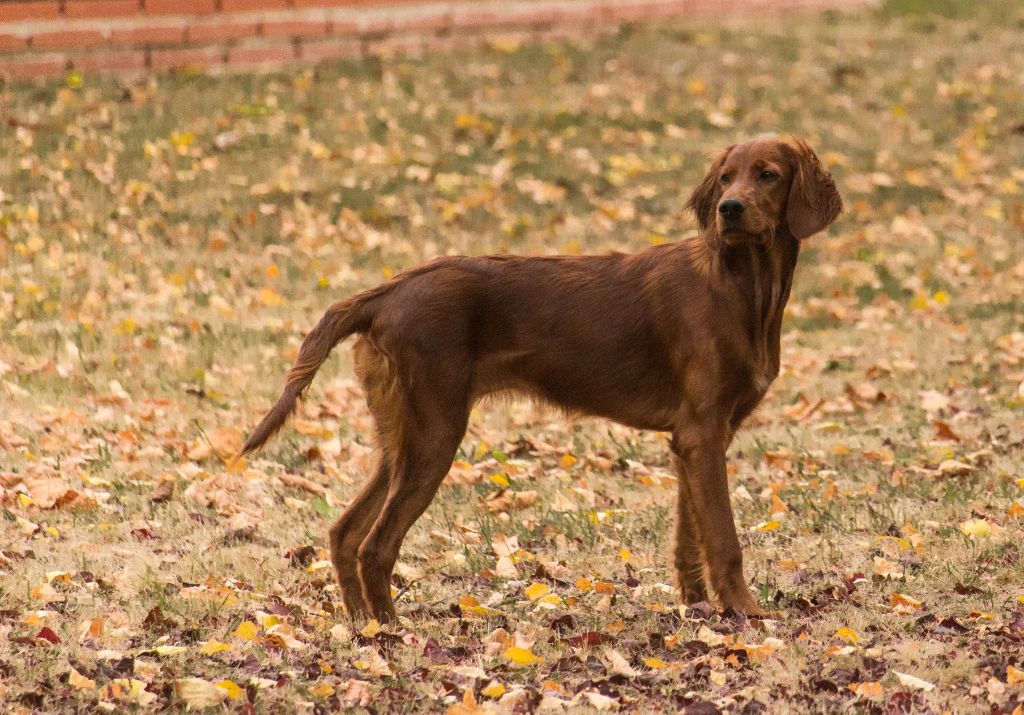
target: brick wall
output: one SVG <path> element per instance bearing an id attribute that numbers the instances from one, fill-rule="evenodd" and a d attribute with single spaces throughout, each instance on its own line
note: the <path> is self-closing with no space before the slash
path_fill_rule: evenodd
<path id="1" fill-rule="evenodd" d="M 84 73 L 161 71 L 187 68 L 208 71 L 226 67 L 265 68 L 292 62 L 316 63 L 324 60 L 390 52 L 412 53 L 474 42 L 489 33 L 543 36 L 614 28 L 619 23 L 667 16 L 808 9 L 864 4 L 865 0 L 483 0 L 442 1 L 382 0 L 0 0 L 0 79 L 15 80 L 61 75 L 73 69 Z"/>

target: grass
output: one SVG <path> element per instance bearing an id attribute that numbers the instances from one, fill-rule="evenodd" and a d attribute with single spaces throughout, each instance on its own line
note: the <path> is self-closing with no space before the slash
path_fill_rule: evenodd
<path id="1" fill-rule="evenodd" d="M 881 9 L 783 19 L 631 26 L 611 37 L 562 43 L 520 44 L 412 59 L 390 57 L 264 76 L 162 76 L 128 84 L 87 76 L 45 86 L 0 86 L 0 472 L 0 700 L 7 711 L 215 707 L 263 712 L 357 708 L 399 712 L 473 708 L 668 711 L 711 706 L 734 712 L 1014 711 L 1022 702 L 1024 615 L 1021 556 L 1024 299 L 1024 143 L 1019 122 L 1022 10 L 1003 1 L 969 17 L 953 2 L 927 13 L 919 3 L 887 3 Z M 835 174 L 849 211 L 804 251 L 785 327 L 782 376 L 730 451 L 733 499 L 752 587 L 785 617 L 759 624 L 676 607 L 669 553 L 675 486 L 662 437 L 510 403 L 478 409 L 449 484 L 409 535 L 396 578 L 402 624 L 379 633 L 345 628 L 324 547 L 325 529 L 372 468 L 371 428 L 344 349 L 324 368 L 296 424 L 242 470 L 229 472 L 220 460 L 271 401 L 302 336 L 330 302 L 440 253 L 632 251 L 694 231 L 683 205 L 713 149 L 764 131 L 791 132 L 809 139 Z M 505 655 L 513 645 L 543 659 L 523 666 Z"/>

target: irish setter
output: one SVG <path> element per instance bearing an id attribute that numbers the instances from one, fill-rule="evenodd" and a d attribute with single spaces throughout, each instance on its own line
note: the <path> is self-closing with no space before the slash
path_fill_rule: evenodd
<path id="1" fill-rule="evenodd" d="M 305 339 L 280 397 L 241 449 L 243 455 L 258 449 L 281 427 L 337 342 L 357 332 L 354 367 L 377 427 L 380 455 L 375 474 L 329 531 L 330 551 L 349 616 L 389 621 L 396 617 L 389 584 L 404 536 L 433 499 L 464 436 L 472 405 L 487 395 L 516 391 L 576 413 L 605 417 L 634 428 L 668 431 L 679 482 L 674 560 L 683 600 L 688 603 L 706 600 L 708 583 L 722 608 L 763 616 L 744 579 L 742 554 L 731 510 L 725 454 L 736 430 L 764 396 L 780 366 L 780 326 L 802 240 L 826 228 L 843 209 L 831 176 L 804 140 L 771 137 L 731 146 L 718 156 L 688 201 L 699 222 L 699 235 L 632 254 L 539 257 L 499 256 L 440 258 L 331 306 Z"/>

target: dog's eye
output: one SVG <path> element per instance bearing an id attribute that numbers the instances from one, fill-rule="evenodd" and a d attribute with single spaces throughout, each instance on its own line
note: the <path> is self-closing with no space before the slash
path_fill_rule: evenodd
<path id="1" fill-rule="evenodd" d="M 730 179 L 729 180 L 729 176 L 727 173 L 723 173 L 720 178 L 722 184 L 728 184 Z"/>
<path id="2" fill-rule="evenodd" d="M 778 174 L 769 170 L 765 170 L 760 173 L 759 178 L 764 181 L 770 181 L 778 177 Z"/>

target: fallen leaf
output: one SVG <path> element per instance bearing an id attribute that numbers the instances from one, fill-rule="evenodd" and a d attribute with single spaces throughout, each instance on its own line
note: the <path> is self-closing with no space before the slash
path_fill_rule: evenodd
<path id="1" fill-rule="evenodd" d="M 504 657 L 518 666 L 526 667 L 542 662 L 543 659 L 533 653 L 529 650 L 514 646 L 507 649 L 504 653 Z"/>
<path id="2" fill-rule="evenodd" d="M 982 519 L 971 519 L 960 523 L 959 528 L 964 534 L 971 538 L 985 538 L 992 535 L 992 527 L 990 523 Z"/>
<path id="3" fill-rule="evenodd" d="M 72 666 L 69 670 L 69 684 L 78 689 L 91 690 L 96 688 L 96 681 L 89 678 L 83 675 Z"/>
<path id="4" fill-rule="evenodd" d="M 203 679 L 192 677 L 174 680 L 174 691 L 177 697 L 183 701 L 188 709 L 203 709 L 217 705 L 229 697 L 227 690 Z"/>
<path id="5" fill-rule="evenodd" d="M 928 692 L 934 689 L 935 685 L 927 681 L 908 674 L 902 673 L 894 670 L 893 673 L 898 679 L 901 684 L 908 687 Z"/>

